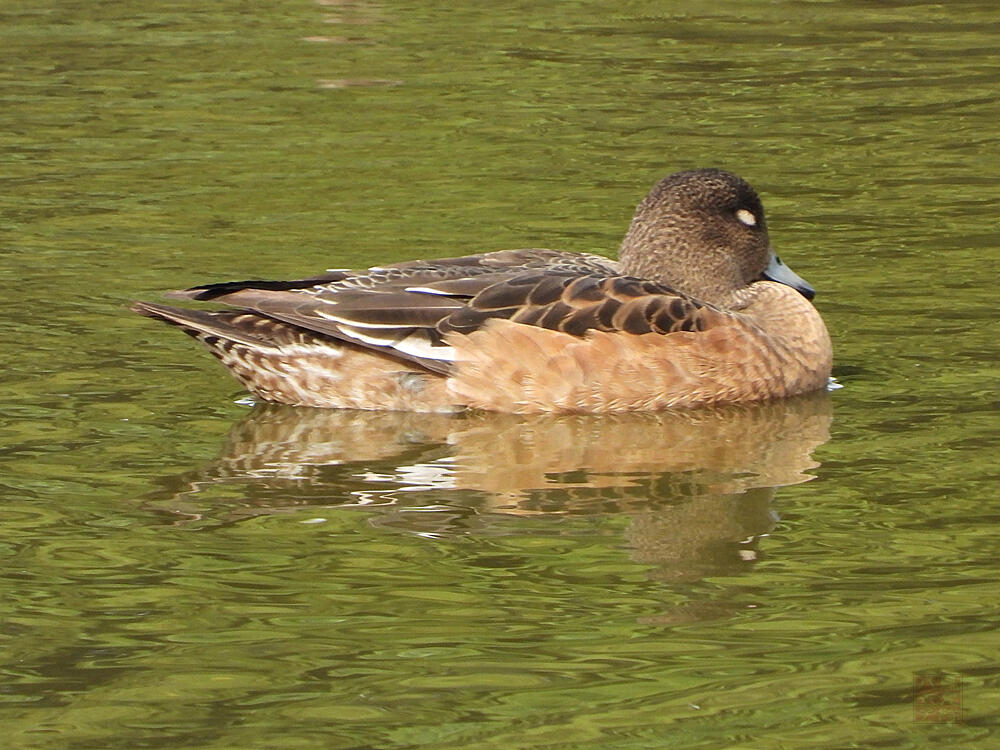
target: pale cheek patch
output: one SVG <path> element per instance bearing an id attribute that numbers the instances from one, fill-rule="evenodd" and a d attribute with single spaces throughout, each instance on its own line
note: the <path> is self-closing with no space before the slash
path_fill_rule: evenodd
<path id="1" fill-rule="evenodd" d="M 739 209 L 736 213 L 736 217 L 744 224 L 748 226 L 756 226 L 757 222 L 756 216 L 751 212 L 745 209 Z"/>

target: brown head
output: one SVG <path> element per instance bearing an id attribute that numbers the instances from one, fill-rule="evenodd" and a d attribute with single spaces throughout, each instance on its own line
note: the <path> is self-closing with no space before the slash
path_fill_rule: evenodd
<path id="1" fill-rule="evenodd" d="M 674 173 L 657 183 L 638 207 L 620 250 L 619 257 L 622 271 L 627 274 L 664 283 L 697 299 L 726 306 L 737 293 L 756 281 L 771 280 L 787 284 L 811 299 L 814 292 L 808 284 L 780 263 L 771 248 L 761 201 L 752 187 L 736 175 L 717 169 L 698 169 Z"/>

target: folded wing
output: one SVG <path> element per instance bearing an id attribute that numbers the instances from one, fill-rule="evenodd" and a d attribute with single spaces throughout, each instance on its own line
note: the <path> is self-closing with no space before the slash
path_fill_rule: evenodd
<path id="1" fill-rule="evenodd" d="M 219 301 L 313 332 L 349 342 L 418 364 L 434 372 L 448 373 L 456 356 L 447 336 L 471 333 L 497 317 L 582 337 L 590 330 L 636 334 L 705 330 L 726 314 L 657 283 L 619 275 L 615 262 L 598 256 L 547 250 L 516 250 L 450 259 L 408 262 L 375 268 L 359 273 L 338 272 L 292 282 L 247 281 L 208 285 L 170 294 L 174 297 Z"/>

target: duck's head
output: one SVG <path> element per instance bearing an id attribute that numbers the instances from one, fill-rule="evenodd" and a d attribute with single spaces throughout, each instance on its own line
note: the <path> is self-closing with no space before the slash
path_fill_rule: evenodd
<path id="1" fill-rule="evenodd" d="M 743 290 L 756 281 L 771 280 L 791 286 L 809 300 L 816 294 L 810 285 L 781 262 L 771 247 L 762 204 L 754 189 L 740 177 L 718 169 L 697 169 L 675 173 L 658 182 L 638 207 L 620 250 L 619 257 L 623 273 L 661 282 L 697 299 L 726 306 Z"/>

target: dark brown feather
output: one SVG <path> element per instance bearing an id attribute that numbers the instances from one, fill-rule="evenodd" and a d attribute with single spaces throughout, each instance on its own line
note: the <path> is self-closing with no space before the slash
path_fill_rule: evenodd
<path id="1" fill-rule="evenodd" d="M 445 335 L 452 333 L 471 334 L 492 319 L 509 319 L 518 323 L 560 331 L 579 337 L 592 330 L 638 334 L 696 330 L 705 323 L 696 318 L 703 305 L 660 283 L 617 274 L 614 262 L 599 257 L 547 250 L 517 250 L 451 259 L 408 262 L 373 268 L 358 274 L 336 272 L 292 282 L 248 281 L 206 285 L 181 292 L 174 296 L 214 300 L 244 308 L 261 319 L 300 329 L 305 333 L 328 336 L 404 359 L 438 372 L 449 372 Z M 420 353 L 408 352 L 402 341 L 419 343 Z M 229 331 L 238 341 L 248 333 Z"/>
<path id="2" fill-rule="evenodd" d="M 326 274 L 305 279 L 286 281 L 252 280 L 225 282 L 203 285 L 179 291 L 168 292 L 165 296 L 172 298 L 198 300 L 202 301 L 215 299 L 243 289 L 256 289 L 282 291 L 301 290 L 320 286 L 331 282 L 344 280 L 348 275 L 346 271 L 334 271 Z"/>

